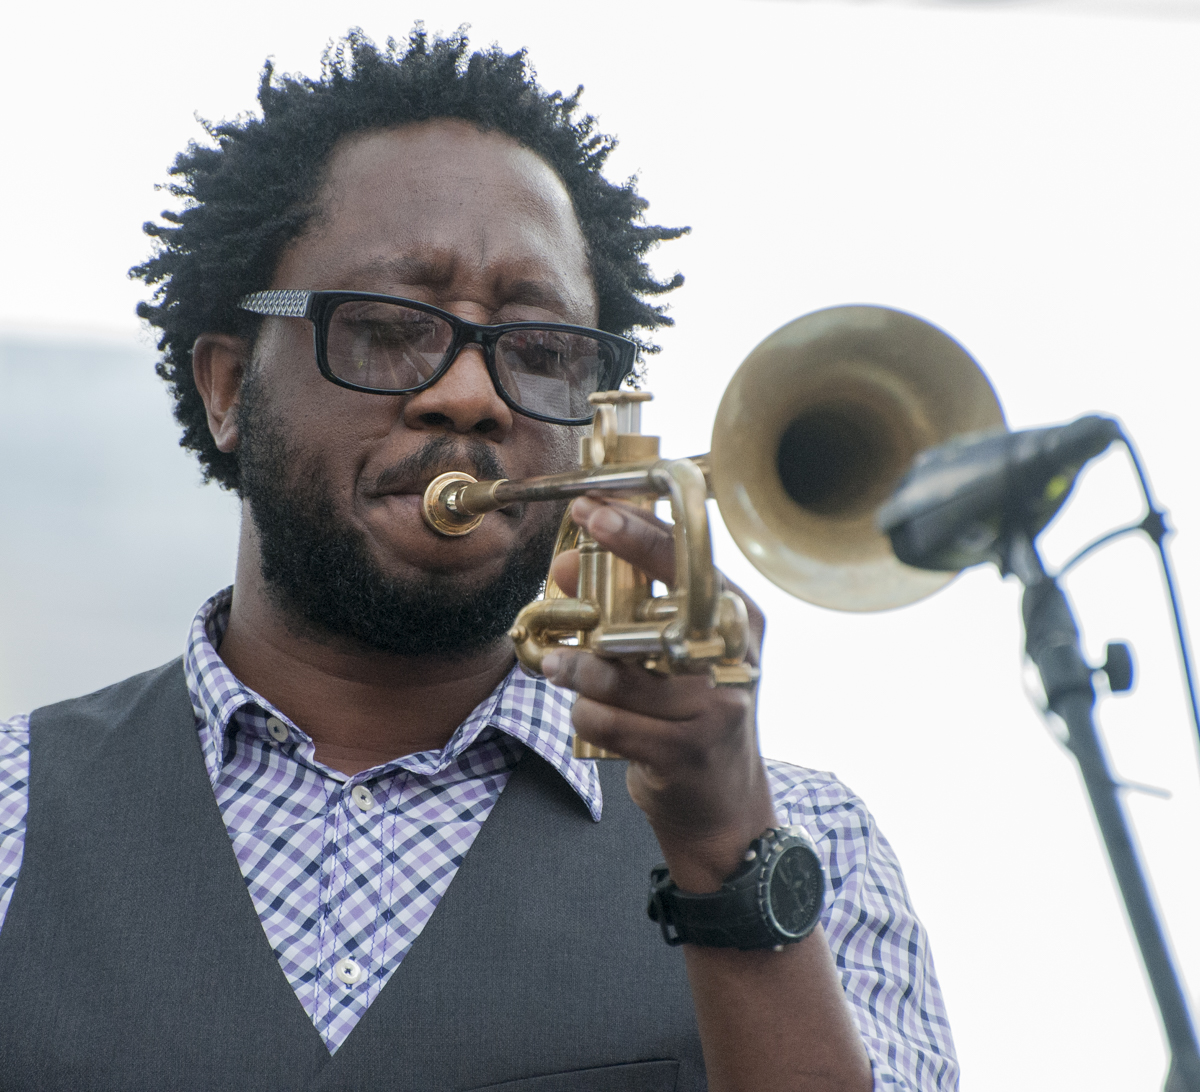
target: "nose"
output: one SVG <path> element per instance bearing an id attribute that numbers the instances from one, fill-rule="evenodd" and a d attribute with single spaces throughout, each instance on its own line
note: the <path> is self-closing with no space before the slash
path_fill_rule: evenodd
<path id="1" fill-rule="evenodd" d="M 513 413 L 496 391 L 487 369 L 481 345 L 468 345 L 461 350 L 445 374 L 430 387 L 411 397 L 404 406 L 403 415 L 405 426 L 415 429 L 440 429 L 462 434 L 473 433 L 498 441 L 503 440 L 512 429 Z"/>

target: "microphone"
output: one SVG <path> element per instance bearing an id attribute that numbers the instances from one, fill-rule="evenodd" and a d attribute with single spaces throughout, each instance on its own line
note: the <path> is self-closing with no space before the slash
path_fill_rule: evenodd
<path id="1" fill-rule="evenodd" d="M 877 515 L 877 526 L 890 538 L 896 557 L 912 567 L 942 571 L 954 571 L 992 560 L 1002 565 L 1002 541 L 1016 531 L 1033 538 L 1042 530 L 1067 499 L 1083 466 L 1122 436 L 1119 424 L 1111 418 L 1091 414 L 1064 425 L 1013 432 L 977 434 L 958 437 L 922 453 Z"/>

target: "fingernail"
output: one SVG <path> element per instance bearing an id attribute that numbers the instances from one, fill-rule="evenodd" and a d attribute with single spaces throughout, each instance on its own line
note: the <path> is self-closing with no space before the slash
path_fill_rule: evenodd
<path id="1" fill-rule="evenodd" d="M 551 679 L 556 676 L 562 665 L 563 657 L 561 652 L 555 651 L 551 651 L 544 656 L 542 663 L 543 671 L 546 677 Z"/>
<path id="2" fill-rule="evenodd" d="M 622 531 L 625 525 L 625 520 L 622 514 L 612 507 L 604 506 L 590 519 L 590 526 L 593 531 L 598 531 L 609 534 L 616 534 Z"/>

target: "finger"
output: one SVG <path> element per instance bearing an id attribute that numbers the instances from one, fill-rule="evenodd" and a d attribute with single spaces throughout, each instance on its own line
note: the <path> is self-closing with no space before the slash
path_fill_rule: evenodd
<path id="1" fill-rule="evenodd" d="M 761 650 L 765 635 L 766 620 L 763 612 L 754 600 L 736 584 L 722 575 L 725 589 L 735 594 L 741 598 L 746 608 L 751 636 L 750 647 L 747 658 L 752 664 L 758 665 L 761 654 Z"/>
<path id="2" fill-rule="evenodd" d="M 591 496 L 575 500 L 571 515 L 591 532 L 598 542 L 650 574 L 653 578 L 671 585 L 674 577 L 675 559 L 672 527 L 645 510 L 617 502 L 603 502 Z M 766 617 L 755 601 L 737 585 L 718 572 L 718 579 L 726 589 L 738 595 L 745 602 L 751 633 L 751 661 L 757 664 L 765 633 Z M 639 549 L 655 555 L 658 572 L 629 555 L 621 552 L 613 542 L 604 540 L 603 533 L 592 529 L 596 523 L 614 521 L 614 517 L 621 520 L 621 530 L 626 540 L 637 540 Z M 670 578 L 659 574 L 669 570 Z"/>
<path id="3" fill-rule="evenodd" d="M 691 774 L 716 762 L 728 773 L 736 755 L 754 753 L 752 719 L 744 703 L 723 703 L 721 708 L 706 711 L 703 715 L 683 720 L 666 719 L 635 710 L 624 709 L 581 695 L 572 708 L 572 722 L 577 734 L 588 742 L 651 768 L 642 772 L 663 787 L 669 782 L 690 779 Z"/>
<path id="4" fill-rule="evenodd" d="M 542 668 L 551 682 L 609 707 L 667 721 L 686 721 L 713 714 L 719 718 L 744 716 L 753 702 L 753 694 L 739 688 L 713 687 L 706 675 L 658 676 L 637 665 L 604 659 L 589 653 L 566 649 L 557 649 L 546 655 Z"/>
<path id="5" fill-rule="evenodd" d="M 571 549 L 555 556 L 550 566 L 549 577 L 566 596 L 573 596 L 577 593 L 580 564 L 580 557 L 578 549 Z"/>
<path id="6" fill-rule="evenodd" d="M 675 563 L 674 540 L 671 526 L 647 511 L 619 502 L 581 496 L 574 501 L 571 510 L 572 518 L 603 546 L 669 586 L 673 583 Z M 759 662 L 766 623 L 764 614 L 755 602 L 737 586 L 718 572 L 718 577 L 728 589 L 741 597 L 746 606 L 751 636 L 748 660 L 755 665 Z M 568 594 L 574 594 L 578 579 L 578 554 L 569 551 L 552 565 L 552 573 L 558 586 Z"/>
<path id="7" fill-rule="evenodd" d="M 576 734 L 587 742 L 635 762 L 657 769 L 679 769 L 702 765 L 706 749 L 705 743 L 689 721 L 668 721 L 638 713 L 620 709 L 580 696 L 573 706 L 571 717 Z"/>
<path id="8" fill-rule="evenodd" d="M 675 556 L 672 530 L 651 514 L 625 504 L 602 501 L 588 497 L 576 499 L 572 507 L 572 516 L 603 547 L 632 564 L 655 580 L 671 585 L 675 574 Z"/>
<path id="9" fill-rule="evenodd" d="M 551 561 L 550 577 L 566 595 L 573 596 L 577 593 L 579 568 L 579 555 L 577 550 L 565 550 Z M 576 504 L 580 506 L 577 519 L 574 507 L 571 515 L 580 526 L 585 526 L 589 516 L 604 505 L 590 498 L 577 498 Z M 670 527 L 650 514 L 641 510 L 630 508 L 629 512 L 649 520 L 655 525 L 670 533 Z"/>
<path id="10" fill-rule="evenodd" d="M 575 499 L 572 505 L 572 518 L 579 524 L 593 512 L 605 506 L 619 508 L 669 533 L 672 531 L 672 524 L 661 519 L 648 509 L 637 507 L 627 502 L 597 494 L 590 494 Z M 578 519 L 576 506 L 578 506 Z"/>

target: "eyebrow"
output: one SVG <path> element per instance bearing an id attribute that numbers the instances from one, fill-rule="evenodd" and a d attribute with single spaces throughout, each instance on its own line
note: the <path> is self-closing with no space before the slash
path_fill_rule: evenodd
<path id="1" fill-rule="evenodd" d="M 445 267 L 439 269 L 439 264 L 425 258 L 405 257 L 390 259 L 375 259 L 354 267 L 341 273 L 340 277 L 353 282 L 369 283 L 374 282 L 436 285 L 449 279 L 449 270 Z"/>
<path id="2" fill-rule="evenodd" d="M 452 275 L 449 263 L 419 257 L 377 258 L 340 273 L 338 278 L 353 284 L 390 284 L 427 285 L 436 288 L 450 280 Z M 505 285 L 501 302 L 542 307 L 566 315 L 569 310 L 566 300 L 552 284 L 544 279 L 526 278 Z"/>
<path id="3" fill-rule="evenodd" d="M 539 306 L 565 313 L 568 309 L 565 300 L 550 284 L 544 281 L 529 279 L 515 282 L 507 287 L 506 296 L 507 302 Z"/>

